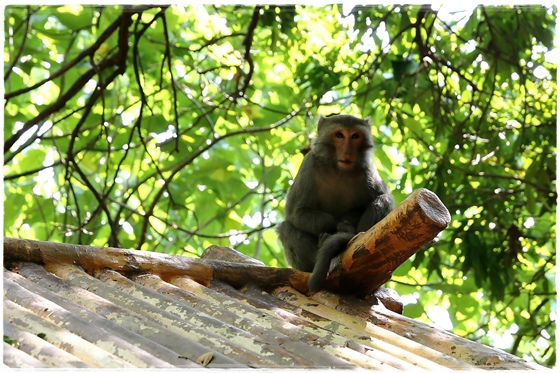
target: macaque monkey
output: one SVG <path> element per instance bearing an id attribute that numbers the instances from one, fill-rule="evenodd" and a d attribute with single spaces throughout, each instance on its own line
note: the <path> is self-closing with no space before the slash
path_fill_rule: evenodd
<path id="1" fill-rule="evenodd" d="M 317 137 L 313 143 L 310 151 L 305 156 L 299 171 L 288 193 L 285 206 L 285 221 L 278 226 L 277 231 L 285 250 L 285 257 L 290 266 L 299 270 L 312 273 L 308 283 L 308 288 L 312 293 L 321 290 L 324 286 L 332 259 L 342 252 L 355 234 L 367 230 L 383 218 L 392 210 L 394 203 L 391 193 L 373 164 L 372 155 L 373 144 L 369 119 L 362 119 L 349 115 L 335 115 L 319 119 Z"/>

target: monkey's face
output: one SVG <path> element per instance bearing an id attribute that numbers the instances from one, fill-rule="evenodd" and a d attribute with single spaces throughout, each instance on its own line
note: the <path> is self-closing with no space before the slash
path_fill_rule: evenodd
<path id="1" fill-rule="evenodd" d="M 362 150 L 364 142 L 364 134 L 360 129 L 336 128 L 331 132 L 331 141 L 335 148 L 335 154 L 338 170 L 347 171 L 354 169 L 359 162 L 360 162 Z"/>

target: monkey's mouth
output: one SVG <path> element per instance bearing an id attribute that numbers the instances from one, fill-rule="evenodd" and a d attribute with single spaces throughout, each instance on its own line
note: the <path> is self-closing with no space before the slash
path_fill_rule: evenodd
<path id="1" fill-rule="evenodd" d="M 342 167 L 346 167 L 351 166 L 354 162 L 351 160 L 338 160 L 338 162 Z"/>

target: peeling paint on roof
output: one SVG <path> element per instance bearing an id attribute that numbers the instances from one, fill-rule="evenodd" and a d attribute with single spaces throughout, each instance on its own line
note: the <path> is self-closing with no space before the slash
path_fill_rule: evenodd
<path id="1" fill-rule="evenodd" d="M 334 294 L 321 292 L 309 298 L 288 285 L 266 291 L 250 283 L 237 289 L 224 282 L 213 280 L 208 284 L 202 284 L 186 276 L 176 276 L 165 280 L 153 273 L 124 274 L 109 268 L 98 268 L 88 273 L 77 264 L 40 264 L 29 261 L 8 262 L 4 271 L 4 333 L 13 343 L 4 343 L 4 365 L 15 368 L 86 368 L 248 368 L 338 368 L 386 370 L 484 370 L 499 369 L 532 370 L 545 368 L 501 351 L 465 339 L 390 311 L 382 305 L 369 306 L 357 299 L 353 304 Z"/>

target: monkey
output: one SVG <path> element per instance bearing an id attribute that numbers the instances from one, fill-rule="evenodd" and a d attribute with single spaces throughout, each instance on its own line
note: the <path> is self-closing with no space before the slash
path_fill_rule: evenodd
<path id="1" fill-rule="evenodd" d="M 316 292 L 324 288 L 332 259 L 342 252 L 356 233 L 366 231 L 386 216 L 394 208 L 394 200 L 388 186 L 381 178 L 373 162 L 372 155 L 373 143 L 369 118 L 361 119 L 351 115 L 341 114 L 318 118 L 317 135 L 303 161 L 286 197 L 284 220 L 277 226 L 277 233 L 284 249 L 286 261 L 292 268 L 312 273 L 308 282 L 309 291 Z"/>

